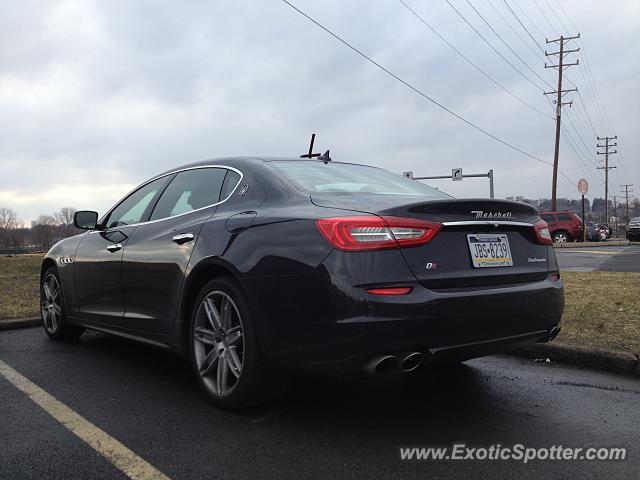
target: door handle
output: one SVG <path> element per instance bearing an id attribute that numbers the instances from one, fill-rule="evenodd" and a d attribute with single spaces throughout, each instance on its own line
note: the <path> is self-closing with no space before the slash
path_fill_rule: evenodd
<path id="1" fill-rule="evenodd" d="M 191 241 L 194 239 L 194 235 L 191 233 L 186 233 L 182 234 L 179 234 L 172 237 L 172 241 L 178 244 L 178 246 Z"/>
<path id="2" fill-rule="evenodd" d="M 118 243 L 114 243 L 116 244 L 108 245 L 105 249 L 112 253 L 118 251 L 122 249 L 122 245 Z"/>

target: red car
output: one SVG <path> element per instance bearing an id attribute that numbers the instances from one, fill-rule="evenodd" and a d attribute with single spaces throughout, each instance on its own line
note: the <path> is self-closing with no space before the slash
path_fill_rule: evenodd
<path id="1" fill-rule="evenodd" d="M 540 217 L 548 223 L 552 238 L 554 242 L 562 243 L 570 241 L 581 240 L 582 230 L 582 220 L 575 212 L 567 211 L 560 211 L 556 212 L 541 212 Z"/>

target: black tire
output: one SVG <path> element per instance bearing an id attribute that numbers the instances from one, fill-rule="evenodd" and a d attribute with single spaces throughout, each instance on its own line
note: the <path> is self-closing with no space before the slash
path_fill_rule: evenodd
<path id="1" fill-rule="evenodd" d="M 254 319 L 244 292 L 230 277 L 221 277 L 210 281 L 200 291 L 193 306 L 188 332 L 189 356 L 198 384 L 209 400 L 216 406 L 223 409 L 233 410 L 258 405 L 277 398 L 284 394 L 289 383 L 288 378 L 283 372 L 270 371 L 262 360 Z M 232 315 L 237 315 L 237 321 L 228 320 L 234 327 L 229 329 L 221 328 L 217 332 L 236 330 L 240 325 L 242 338 L 237 344 L 232 344 L 231 333 L 215 333 L 204 305 L 205 298 L 213 302 L 220 317 L 224 314 L 222 306 L 216 303 L 218 298 L 228 303 Z M 216 391 L 221 378 L 218 371 L 223 361 L 222 369 L 229 368 L 227 377 L 232 380 L 223 382 L 231 390 L 224 392 Z M 241 359 L 239 376 L 235 376 L 230 366 L 232 349 L 234 358 Z M 202 340 L 195 340 L 196 327 Z M 210 373 L 202 375 L 201 369 L 210 370 Z M 208 362 L 208 358 L 217 358 Z M 209 356 L 217 348 L 217 352 Z"/>
<path id="2" fill-rule="evenodd" d="M 42 277 L 40 287 L 40 297 L 41 315 L 45 332 L 51 339 L 58 340 L 65 340 L 76 339 L 84 332 L 84 328 L 70 324 L 67 318 L 63 286 L 56 267 L 49 267 Z M 57 292 L 51 289 L 51 285 L 57 285 Z"/>
<path id="3" fill-rule="evenodd" d="M 571 237 L 568 232 L 567 232 L 563 230 L 559 230 L 554 232 L 552 237 L 555 244 L 556 243 L 564 243 L 569 242 L 571 241 Z"/>

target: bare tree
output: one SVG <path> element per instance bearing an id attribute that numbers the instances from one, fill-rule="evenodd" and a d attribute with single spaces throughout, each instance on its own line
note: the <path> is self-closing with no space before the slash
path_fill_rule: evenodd
<path id="1" fill-rule="evenodd" d="M 17 215 L 15 211 L 9 208 L 4 207 L 0 207 L 0 248 L 7 249 L 14 248 L 12 244 L 14 239 L 14 230 L 18 229 L 21 225 L 17 218 Z"/>
<path id="2" fill-rule="evenodd" d="M 0 229 L 6 229 L 17 228 L 18 224 L 17 215 L 15 211 L 9 208 L 4 207 L 0 207 Z"/>
<path id="3" fill-rule="evenodd" d="M 31 239 L 34 244 L 44 250 L 48 250 L 54 243 L 58 236 L 56 229 L 57 223 L 55 217 L 51 215 L 43 214 L 39 216 L 31 230 Z"/>
<path id="4" fill-rule="evenodd" d="M 74 215 L 77 210 L 73 207 L 62 207 L 59 212 L 55 213 L 54 215 L 56 222 L 59 226 L 60 234 L 65 237 L 71 236 L 77 234 L 79 231 L 75 228 L 73 223 Z"/>

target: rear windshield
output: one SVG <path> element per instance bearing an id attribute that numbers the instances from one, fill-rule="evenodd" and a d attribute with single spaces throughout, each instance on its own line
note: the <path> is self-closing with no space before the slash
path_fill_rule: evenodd
<path id="1" fill-rule="evenodd" d="M 387 195 L 417 196 L 437 198 L 450 198 L 448 195 L 424 184 L 380 168 L 359 165 L 340 163 L 331 163 L 325 164 L 319 161 L 307 160 L 299 161 L 275 161 L 271 162 L 280 172 L 309 193 L 361 193 Z"/>

